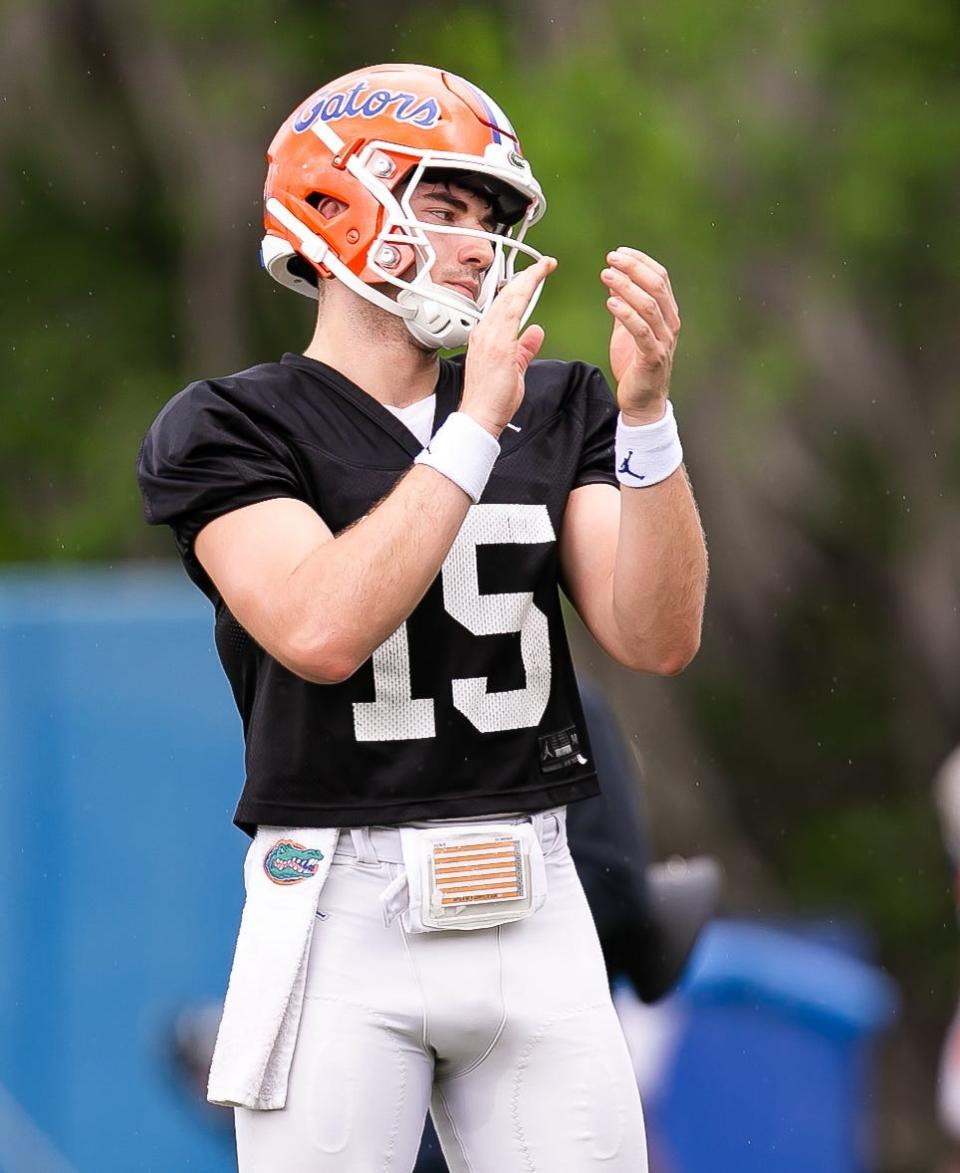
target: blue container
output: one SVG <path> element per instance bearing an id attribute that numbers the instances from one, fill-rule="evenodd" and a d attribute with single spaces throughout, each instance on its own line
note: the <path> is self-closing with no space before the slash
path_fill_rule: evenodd
<path id="1" fill-rule="evenodd" d="M 170 1076 L 167 1050 L 170 1020 L 180 1005 L 223 994 L 242 897 L 239 877 L 245 838 L 229 824 L 243 776 L 240 723 L 212 648 L 212 611 L 180 571 L 153 571 L 6 574 L 0 585 L 0 1170 L 101 1173 L 186 1170 L 214 1173 L 233 1167 L 228 1146 Z"/>
<path id="2" fill-rule="evenodd" d="M 893 1020 L 898 999 L 892 982 L 871 966 L 833 946 L 779 929 L 737 921 L 720 921 L 710 925 L 695 953 L 679 1002 L 685 1004 L 687 1019 L 660 1098 L 651 1107 L 652 1124 L 665 1150 L 662 1173 L 860 1173 L 873 1167 L 864 1125 L 869 1087 L 870 1038 Z"/>

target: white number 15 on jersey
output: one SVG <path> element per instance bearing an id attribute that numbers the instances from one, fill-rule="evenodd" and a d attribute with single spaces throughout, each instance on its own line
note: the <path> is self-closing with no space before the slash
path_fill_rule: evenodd
<path id="1" fill-rule="evenodd" d="M 441 569 L 443 602 L 447 612 L 476 637 L 519 632 L 526 686 L 518 690 L 488 691 L 486 676 L 452 679 L 452 703 L 481 733 L 538 726 L 549 700 L 551 680 L 548 622 L 544 613 L 534 604 L 532 592 L 479 594 L 477 548 L 486 544 L 534 544 L 554 541 L 555 536 L 546 505 L 480 504 L 471 507 Z M 407 626 L 404 622 L 372 655 L 375 701 L 353 703 L 355 737 L 359 741 L 404 740 L 435 737 L 434 700 L 413 698 Z"/>

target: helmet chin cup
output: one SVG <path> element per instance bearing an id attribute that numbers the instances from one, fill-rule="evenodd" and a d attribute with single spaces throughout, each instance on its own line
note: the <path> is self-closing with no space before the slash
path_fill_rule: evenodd
<path id="1" fill-rule="evenodd" d="M 453 303 L 457 308 L 434 299 L 429 295 L 430 285 L 420 289 L 404 289 L 396 298 L 398 306 L 416 311 L 412 316 L 404 318 L 405 325 L 413 337 L 421 344 L 431 349 L 454 349 L 465 345 L 472 329 L 480 319 L 480 312 L 475 303 L 449 290 L 443 289 L 444 301 Z"/>

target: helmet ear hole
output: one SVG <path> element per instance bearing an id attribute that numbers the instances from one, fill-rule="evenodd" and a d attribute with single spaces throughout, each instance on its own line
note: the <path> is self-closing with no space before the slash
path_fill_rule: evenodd
<path id="1" fill-rule="evenodd" d="M 346 209 L 348 205 L 335 197 L 321 191 L 312 191 L 304 197 L 304 201 L 320 215 L 325 221 L 329 221 Z M 320 288 L 317 271 L 312 264 L 296 253 L 287 263 L 288 272 L 294 276 L 305 280 L 316 289 Z M 321 264 L 319 268 L 321 277 L 325 279 L 332 277 L 330 270 Z"/>
<path id="2" fill-rule="evenodd" d="M 347 209 L 348 205 L 335 197 L 319 191 L 315 191 L 306 196 L 305 201 L 328 221 L 332 219 L 343 211 Z"/>

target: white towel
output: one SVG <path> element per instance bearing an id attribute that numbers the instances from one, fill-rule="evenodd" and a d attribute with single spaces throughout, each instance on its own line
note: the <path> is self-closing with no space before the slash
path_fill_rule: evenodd
<path id="1" fill-rule="evenodd" d="M 335 828 L 293 828 L 261 827 L 248 851 L 244 869 L 246 896 L 236 949 L 209 1078 L 208 1099 L 211 1103 L 260 1109 L 281 1109 L 286 1101 L 288 1078 L 302 1011 L 306 967 L 320 894 L 331 864 L 339 833 Z"/>

